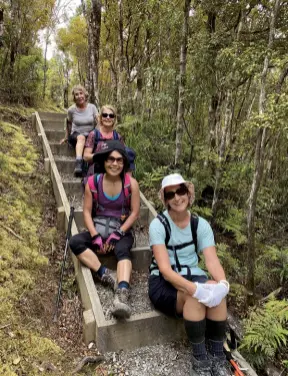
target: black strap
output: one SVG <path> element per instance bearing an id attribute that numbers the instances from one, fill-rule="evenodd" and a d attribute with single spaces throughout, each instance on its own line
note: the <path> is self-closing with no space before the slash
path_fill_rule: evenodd
<path id="1" fill-rule="evenodd" d="M 168 244 L 170 239 L 171 233 L 171 229 L 170 224 L 167 218 L 163 213 L 159 213 L 157 216 L 157 217 L 163 225 L 165 230 L 165 242 L 166 248 Z"/>
<path id="2" fill-rule="evenodd" d="M 191 213 L 190 218 L 190 222 L 192 237 L 193 238 L 191 242 L 182 244 L 180 245 L 172 246 L 168 246 L 169 241 L 171 236 L 171 229 L 170 224 L 167 217 L 162 213 L 158 213 L 157 217 L 163 225 L 165 230 L 165 242 L 166 248 L 167 248 L 171 249 L 174 253 L 174 257 L 177 269 L 181 272 L 183 266 L 180 264 L 177 253 L 177 250 L 184 248 L 187 246 L 192 245 L 194 242 L 195 250 L 195 251 L 198 257 L 199 262 L 200 258 L 198 254 L 197 239 L 197 231 L 199 219 L 198 216 L 195 215 Z"/>
<path id="3" fill-rule="evenodd" d="M 190 220 L 191 230 L 194 244 L 195 248 L 195 251 L 199 259 L 198 250 L 197 232 L 198 225 L 199 219 L 200 218 L 196 215 L 191 213 Z"/>

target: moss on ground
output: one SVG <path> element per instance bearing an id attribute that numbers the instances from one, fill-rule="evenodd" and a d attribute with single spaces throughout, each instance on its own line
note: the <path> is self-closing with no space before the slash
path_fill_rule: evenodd
<path id="1" fill-rule="evenodd" d="M 49 261 L 41 252 L 41 247 L 38 232 L 42 222 L 43 200 L 41 200 L 41 187 L 45 182 L 46 177 L 41 175 L 37 170 L 37 165 L 39 157 L 30 139 L 24 134 L 19 126 L 6 122 L 0 122 L 0 133 L 1 137 L 0 150 L 0 191 L 1 195 L 0 206 L 0 322 L 0 374 L 3 376 L 24 374 L 29 376 L 51 374 L 41 366 L 46 362 L 57 364 L 61 361 L 62 350 L 51 340 L 43 337 L 33 329 L 23 328 L 21 324 L 21 316 L 17 307 L 19 300 L 35 287 L 37 275 Z M 27 116 L 32 112 L 22 108 L 23 115 Z M 16 109 L 10 109 L 10 114 L 15 115 Z"/>

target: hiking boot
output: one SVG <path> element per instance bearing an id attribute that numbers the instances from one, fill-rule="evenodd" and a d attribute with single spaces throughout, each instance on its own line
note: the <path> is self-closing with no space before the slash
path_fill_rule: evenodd
<path id="1" fill-rule="evenodd" d="M 223 357 L 216 357 L 209 354 L 208 356 L 212 363 L 212 375 L 215 376 L 233 376 L 233 372 L 232 372 L 230 364 L 227 360 L 224 354 Z"/>
<path id="2" fill-rule="evenodd" d="M 131 309 L 129 305 L 128 304 L 129 295 L 129 290 L 125 288 L 118 288 L 116 291 L 111 312 L 116 318 L 129 318 L 131 315 Z"/>
<path id="3" fill-rule="evenodd" d="M 102 285 L 106 287 L 110 287 L 113 291 L 115 291 L 117 287 L 117 275 L 116 271 L 113 271 L 107 268 L 106 268 L 105 272 L 100 279 L 97 273 L 92 271 L 92 275 L 94 280 L 100 281 Z"/>
<path id="4" fill-rule="evenodd" d="M 102 285 L 108 287 L 109 287 L 114 291 L 116 290 L 117 284 L 117 275 L 116 271 L 113 271 L 107 268 L 106 268 L 105 272 L 100 280 Z"/>
<path id="5" fill-rule="evenodd" d="M 197 360 L 192 354 L 190 372 L 190 376 L 212 376 L 212 363 L 210 359 L 202 360 Z"/>
<path id="6" fill-rule="evenodd" d="M 82 160 L 76 159 L 75 163 L 74 176 L 77 177 L 82 177 Z"/>

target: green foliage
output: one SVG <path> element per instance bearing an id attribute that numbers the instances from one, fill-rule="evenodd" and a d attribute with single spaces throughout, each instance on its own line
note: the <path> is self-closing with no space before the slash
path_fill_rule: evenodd
<path id="1" fill-rule="evenodd" d="M 240 348 L 250 352 L 247 355 L 248 359 L 254 363 L 254 364 L 263 366 L 266 358 L 273 358 L 278 350 L 287 345 L 288 335 L 288 304 L 287 300 L 279 301 L 275 300 L 271 300 L 262 307 L 258 308 L 250 314 L 249 318 L 245 321 L 245 335 Z"/>
<path id="2" fill-rule="evenodd" d="M 225 212 L 221 216 L 221 217 L 217 219 L 217 224 L 221 226 L 225 232 L 228 232 L 232 234 L 232 235 L 235 239 L 238 245 L 241 245 L 246 243 L 247 239 L 245 233 L 245 214 L 243 210 L 235 208 L 236 207 L 230 207 L 227 205 L 228 206 Z"/>
<path id="3" fill-rule="evenodd" d="M 284 282 L 288 280 L 288 248 L 280 248 L 276 246 L 262 246 L 257 259 L 255 274 L 255 280 L 256 284 L 260 286 L 265 290 L 270 290 L 279 286 L 279 284 L 284 284 Z"/>
<path id="4" fill-rule="evenodd" d="M 23 321 L 19 314 L 19 305 L 22 299 L 26 299 L 27 292 L 32 291 L 35 286 L 36 276 L 49 261 L 41 254 L 42 248 L 38 235 L 38 231 L 42 222 L 43 198 L 44 177 L 39 174 L 37 163 L 39 156 L 28 137 L 23 134 L 20 127 L 10 123 L 0 121 L 1 144 L 0 149 L 0 189 L 1 193 L 0 208 L 0 247 L 1 251 L 0 264 L 0 326 L 5 328 L 8 324 L 7 330 L 0 330 L 0 375 L 16 375 L 23 373 L 31 375 L 47 374 L 40 371 L 41 362 L 51 362 L 56 364 L 61 358 L 62 350 L 51 340 L 43 337 L 34 329 L 20 328 Z M 7 117 L 15 115 L 16 109 L 7 110 L 2 108 Z M 46 240 L 51 240 L 55 232 L 52 228 L 46 235 Z M 27 110 L 22 110 L 25 115 Z"/>

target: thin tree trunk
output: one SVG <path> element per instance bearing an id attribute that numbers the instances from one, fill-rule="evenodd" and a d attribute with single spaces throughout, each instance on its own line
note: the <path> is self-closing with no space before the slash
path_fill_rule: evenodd
<path id="1" fill-rule="evenodd" d="M 219 165 L 216 171 L 215 180 L 215 185 L 213 198 L 212 205 L 212 211 L 215 215 L 216 209 L 219 197 L 218 198 L 221 178 L 222 176 L 222 166 L 226 150 L 226 142 L 228 130 L 229 130 L 231 125 L 232 119 L 232 91 L 230 87 L 227 91 L 226 95 L 225 118 L 224 122 L 224 126 L 222 130 L 221 140 L 219 152 L 219 160 L 218 158 Z"/>
<path id="2" fill-rule="evenodd" d="M 180 62 L 179 85 L 178 103 L 177 118 L 176 138 L 175 161 L 175 165 L 176 167 L 179 163 L 182 152 L 182 142 L 184 126 L 183 120 L 184 118 L 184 95 L 186 80 L 187 51 L 188 36 L 188 32 L 189 24 L 188 25 L 189 18 L 189 14 L 190 4 L 191 0 L 185 0 L 184 11 L 184 19 L 182 33 L 182 38 L 180 54 Z"/>
<path id="3" fill-rule="evenodd" d="M 262 127 L 258 129 L 254 161 L 254 171 L 252 184 L 248 201 L 247 228 L 248 236 L 247 275 L 248 273 L 247 282 L 247 288 L 249 292 L 247 299 L 248 304 L 254 304 L 255 284 L 255 258 L 256 260 L 255 251 L 255 216 L 258 192 L 260 187 L 263 171 L 265 156 L 265 148 L 267 133 L 267 127 Z M 260 117 L 265 113 L 266 89 L 266 81 L 268 73 L 269 58 L 268 54 L 272 48 L 275 34 L 275 20 L 278 12 L 280 0 L 275 0 L 274 8 L 271 12 L 267 53 L 264 60 L 263 70 L 261 75 L 260 90 L 258 110 Z"/>
<path id="4" fill-rule="evenodd" d="M 101 9 L 102 5 L 100 0 L 91 0 L 91 9 L 90 14 L 88 14 L 85 2 L 84 0 L 81 0 L 82 7 L 83 13 L 86 19 L 87 24 L 88 46 L 88 50 L 87 89 L 89 93 L 90 97 L 90 102 L 95 104 L 99 109 L 99 85 L 98 81 L 99 69 L 99 54 L 100 44 L 101 22 Z"/>
<path id="5" fill-rule="evenodd" d="M 44 58 L 43 75 L 43 87 L 42 98 L 44 101 L 46 94 L 47 76 L 47 68 L 48 70 L 47 63 L 47 53 L 50 36 L 49 29 L 47 29 L 45 37 L 45 45 Z"/>
<path id="6" fill-rule="evenodd" d="M 120 50 L 117 67 L 118 65 L 118 71 L 117 75 L 118 79 L 117 84 L 117 88 L 116 95 L 117 99 L 116 104 L 117 102 L 117 107 L 118 121 L 121 122 L 122 120 L 122 93 L 124 85 L 125 77 L 125 71 L 124 73 L 125 66 L 124 45 L 124 38 L 123 31 L 124 33 L 123 20 L 123 2 L 124 1 L 120 0 L 118 1 L 119 17 L 119 31 L 118 35 Z"/>

